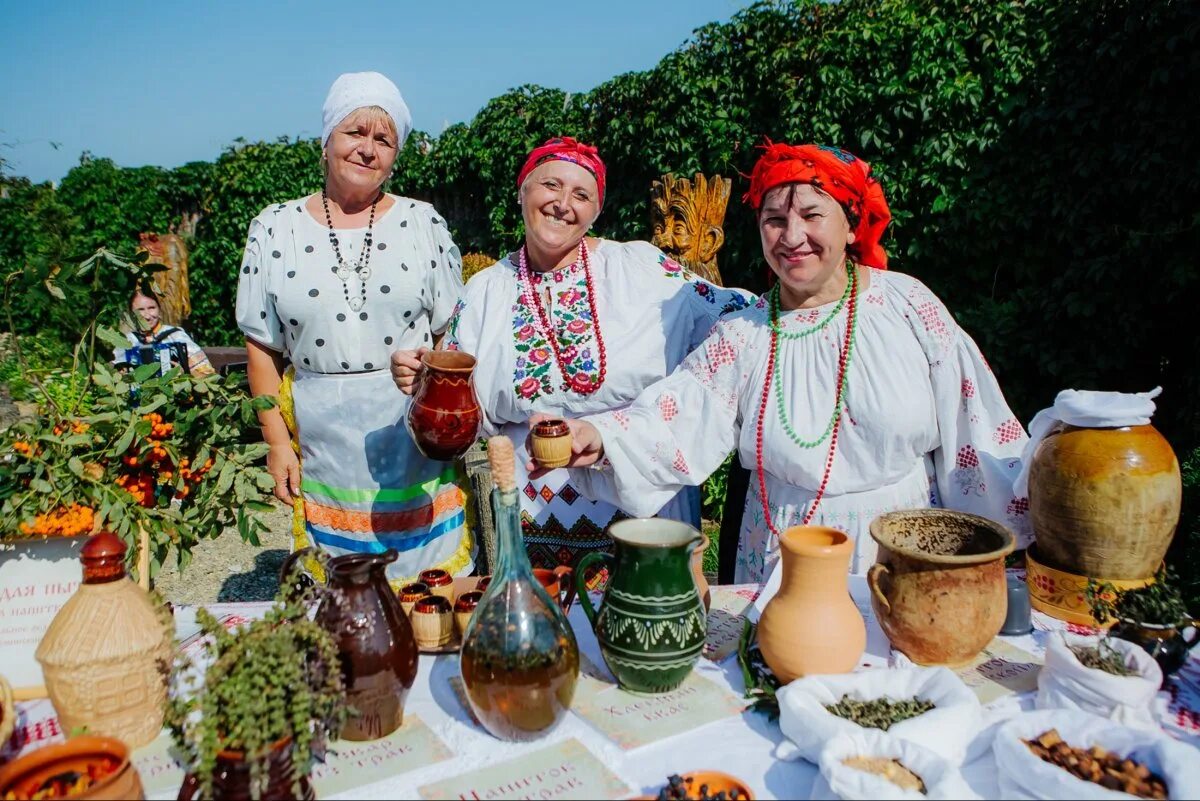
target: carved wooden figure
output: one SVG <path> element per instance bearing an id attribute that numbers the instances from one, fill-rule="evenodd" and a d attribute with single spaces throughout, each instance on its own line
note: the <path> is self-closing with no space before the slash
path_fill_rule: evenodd
<path id="1" fill-rule="evenodd" d="M 156 273 L 153 280 L 162 314 L 162 322 L 167 325 L 180 326 L 191 312 L 187 274 L 188 262 L 188 251 L 183 239 L 175 233 L 164 234 L 142 233 L 139 238 L 140 248 L 150 253 L 150 260 L 167 266 L 168 270 Z"/>
<path id="2" fill-rule="evenodd" d="M 716 258 L 717 253 L 724 243 L 723 222 L 731 190 L 731 180 L 720 176 L 708 177 L 697 172 L 692 179 L 678 178 L 671 173 L 651 183 L 651 214 L 653 230 L 652 243 L 702 277 L 718 285 L 723 285 Z"/>

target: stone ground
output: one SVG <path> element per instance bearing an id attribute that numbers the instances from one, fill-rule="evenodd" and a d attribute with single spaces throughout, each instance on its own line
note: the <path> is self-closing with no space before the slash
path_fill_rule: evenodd
<path id="1" fill-rule="evenodd" d="M 243 542 L 235 526 L 228 529 L 215 539 L 203 541 L 193 552 L 192 564 L 180 575 L 172 557 L 155 580 L 155 585 L 172 603 L 192 605 L 219 602 L 248 601 L 266 601 L 272 599 L 278 587 L 278 573 L 291 548 L 291 508 L 277 502 L 275 509 L 265 517 L 269 530 L 260 534 L 260 547 Z"/>

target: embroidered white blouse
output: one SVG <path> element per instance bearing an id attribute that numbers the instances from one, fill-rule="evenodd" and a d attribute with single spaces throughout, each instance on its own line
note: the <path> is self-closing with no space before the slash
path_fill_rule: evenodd
<path id="1" fill-rule="evenodd" d="M 346 373 L 388 369 L 392 351 L 432 345 L 432 335 L 443 331 L 462 292 L 461 256 L 444 221 L 430 204 L 393 195 L 394 205 L 374 221 L 368 276 L 364 282 L 354 271 L 345 282 L 339 278 L 329 228 L 305 210 L 305 197 L 266 208 L 251 222 L 239 276 L 236 309 L 237 323 L 247 337 L 289 356 L 296 365 L 316 373 Z M 351 268 L 362 259 L 366 227 L 336 230 L 340 252 Z M 352 309 L 345 297 L 361 297 L 365 290 L 365 301 L 359 310 Z"/>
<path id="2" fill-rule="evenodd" d="M 593 395 L 563 390 L 564 377 L 536 312 L 524 300 L 513 255 L 472 277 L 447 333 L 446 346 L 469 352 L 479 360 L 474 376 L 476 391 L 486 415 L 486 434 L 506 433 L 518 448 L 518 488 L 524 490 L 525 538 L 534 562 L 567 561 L 576 550 L 604 546 L 604 528 L 620 513 L 620 505 L 592 502 L 569 484 L 567 470 L 556 470 L 535 482 L 527 481 L 523 469 L 529 417 L 536 412 L 573 417 L 628 406 L 648 385 L 669 374 L 698 343 L 704 340 L 721 314 L 740 309 L 754 300 L 751 294 L 714 286 L 692 275 L 649 243 L 602 240 L 590 253 L 597 321 L 592 319 L 584 270 L 579 263 L 548 274 L 531 273 L 532 290 L 541 298 L 550 297 L 549 314 L 569 380 L 584 384 L 599 378 L 602 339 L 605 357 L 603 384 Z M 677 500 L 678 487 L 656 496 L 655 508 L 643 510 L 699 524 L 699 495 L 693 489 Z"/>
<path id="3" fill-rule="evenodd" d="M 847 372 L 846 402 L 826 493 L 810 523 L 843 529 L 857 540 L 851 570 L 864 573 L 874 561 L 876 549 L 867 527 L 878 514 L 898 509 L 938 506 L 976 513 L 1009 525 L 1022 546 L 1030 537 L 1026 499 L 1011 492 L 1027 433 L 1014 417 L 980 351 L 936 296 L 917 279 L 893 272 L 861 268 L 870 285 L 860 292 L 852 357 Z M 779 557 L 779 542 L 766 523 L 756 462 L 756 435 L 771 342 L 767 299 L 722 320 L 709 338 L 672 375 L 648 388 L 630 408 L 587 417 L 602 433 L 606 457 L 604 469 L 571 469 L 572 480 L 590 497 L 605 498 L 638 515 L 646 515 L 684 486 L 700 484 L 735 447 L 742 463 L 753 472 L 742 520 L 736 575 L 739 582 L 763 582 Z M 824 329 L 800 339 L 780 339 L 778 361 L 786 415 L 793 431 L 803 440 L 815 440 L 827 428 L 835 405 L 836 376 L 850 308 L 846 305 Z M 762 459 L 769 513 L 777 532 L 801 522 L 824 476 L 828 440 L 815 447 L 801 447 L 786 434 L 773 388 L 765 410 Z M 781 331 L 797 333 L 818 324 L 837 307 L 831 305 L 780 313 Z"/>

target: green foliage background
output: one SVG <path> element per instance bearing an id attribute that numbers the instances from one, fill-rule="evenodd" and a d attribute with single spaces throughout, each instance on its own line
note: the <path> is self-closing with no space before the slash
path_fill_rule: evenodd
<path id="1" fill-rule="evenodd" d="M 1018 416 L 1027 420 L 1063 387 L 1138 391 L 1164 386 L 1155 421 L 1185 461 L 1200 443 L 1198 344 L 1192 316 L 1200 301 L 1196 256 L 1200 226 L 1200 141 L 1194 88 L 1200 84 L 1200 3 L 1183 0 L 946 0 L 797 0 L 754 4 L 725 22 L 707 25 L 650 71 L 624 74 L 579 95 L 541 86 L 522 86 L 491 100 L 469 124 L 453 125 L 436 138 L 416 131 L 401 154 L 391 190 L 432 201 L 449 220 L 462 251 L 502 252 L 518 243 L 522 230 L 513 181 L 523 154 L 552 134 L 569 134 L 597 144 L 609 167 L 609 192 L 597 232 L 617 239 L 649 238 L 648 182 L 664 172 L 734 175 L 737 198 L 763 136 L 790 142 L 813 141 L 845 147 L 874 164 L 896 219 L 886 242 L 894 268 L 918 276 L 943 297 L 986 352 Z M 283 139 L 274 142 L 236 142 L 212 164 L 190 164 L 175 170 L 124 168 L 87 154 L 56 190 L 9 177 L 0 207 L 0 264 L 30 259 L 47 264 L 100 243 L 125 249 L 141 230 L 163 230 L 186 212 L 203 214 L 191 243 L 192 332 L 206 345 L 240 341 L 230 309 L 248 220 L 264 207 L 320 188 L 317 142 Z M 729 209 L 721 267 L 727 282 L 762 291 L 766 273 L 752 220 L 736 200 Z M 1189 513 L 1176 546 L 1197 559 L 1197 470 L 1187 471 Z M 62 323 L 33 308 L 29 330 Z"/>

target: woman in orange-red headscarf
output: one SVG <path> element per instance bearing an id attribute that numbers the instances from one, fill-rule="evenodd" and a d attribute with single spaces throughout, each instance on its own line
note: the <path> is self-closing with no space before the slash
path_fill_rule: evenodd
<path id="1" fill-rule="evenodd" d="M 531 151 L 516 179 L 526 234 L 522 247 L 472 278 L 450 323 L 444 345 L 476 355 L 475 388 L 487 419 L 487 433 L 503 432 L 519 444 L 525 441 L 533 415 L 572 416 L 622 409 L 648 385 L 670 373 L 696 345 L 704 340 L 721 313 L 741 309 L 754 301 L 752 294 L 715 286 L 692 275 L 648 242 L 621 242 L 589 235 L 602 209 L 606 187 L 605 165 L 594 147 L 563 136 Z M 527 550 L 535 566 L 550 567 L 573 562 L 582 552 L 611 548 L 607 526 L 629 513 L 620 505 L 593 499 L 561 469 L 534 476 L 517 476 L 522 495 L 522 525 Z M 699 492 L 690 487 L 663 494 L 655 507 L 641 511 L 700 525 Z M 410 391 L 419 362 L 415 351 L 400 351 L 393 355 L 393 377 L 402 391 Z"/>
<path id="2" fill-rule="evenodd" d="M 740 535 L 736 581 L 765 581 L 778 558 L 778 532 L 798 524 L 831 526 L 856 539 L 852 570 L 863 573 L 874 561 L 876 549 L 866 527 L 878 514 L 894 510 L 938 506 L 973 512 L 1005 523 L 1027 538 L 1026 499 L 1014 497 L 1012 487 L 1026 433 L 1014 417 L 977 346 L 928 288 L 912 277 L 889 271 L 881 239 L 891 217 L 882 189 L 864 161 L 836 148 L 769 144 L 754 169 L 745 199 L 755 213 L 765 258 L 779 281 L 752 307 L 725 318 L 674 374 L 648 388 L 628 410 L 572 421 L 578 451 L 571 476 L 593 497 L 608 497 L 640 515 L 683 486 L 701 483 L 735 447 L 743 465 L 753 470 Z"/>

